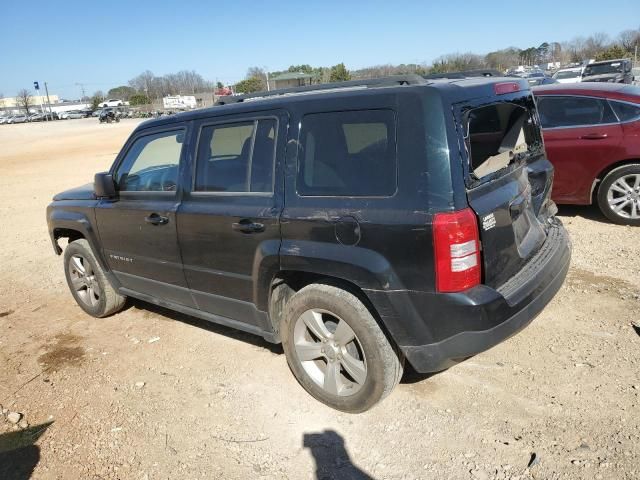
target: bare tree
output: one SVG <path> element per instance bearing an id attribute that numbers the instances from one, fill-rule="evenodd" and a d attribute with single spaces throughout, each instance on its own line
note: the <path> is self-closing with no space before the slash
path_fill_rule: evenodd
<path id="1" fill-rule="evenodd" d="M 259 79 L 261 83 L 261 89 L 266 90 L 267 84 L 267 78 L 266 73 L 263 68 L 257 67 L 253 66 L 255 67 L 251 67 L 247 70 L 246 79 L 255 78 Z"/>
<path id="2" fill-rule="evenodd" d="M 433 63 L 431 73 L 443 73 L 467 70 L 485 68 L 486 66 L 484 57 L 470 52 L 465 53 L 453 53 L 444 55 L 437 58 Z"/>
<path id="3" fill-rule="evenodd" d="M 583 54 L 583 58 L 594 58 L 600 53 L 608 48 L 610 44 L 609 38 L 607 34 L 599 32 L 592 35 L 587 38 L 585 42 L 585 48 Z"/>
<path id="4" fill-rule="evenodd" d="M 509 48 L 488 53 L 485 57 L 485 61 L 488 67 L 500 70 L 504 70 L 519 63 L 520 55 L 519 57 L 520 50 L 514 47 L 509 47 Z"/>
<path id="5" fill-rule="evenodd" d="M 28 89 L 21 89 L 17 94 L 16 98 L 16 102 L 19 107 L 24 109 L 26 114 L 29 115 L 29 107 L 33 105 L 33 98 Z"/>
<path id="6" fill-rule="evenodd" d="M 157 92 L 154 90 L 157 86 L 154 81 L 156 77 L 151 71 L 147 70 L 142 73 L 128 82 L 130 86 L 134 88 L 139 92 L 143 92 L 150 98 L 157 98 Z"/>
<path id="7" fill-rule="evenodd" d="M 633 52 L 635 46 L 640 44 L 640 30 L 625 30 L 619 34 L 618 39 L 621 45 L 626 51 Z"/>
<path id="8" fill-rule="evenodd" d="M 180 95 L 191 94 L 204 91 L 213 90 L 214 86 L 212 82 L 206 80 L 198 73 L 192 70 L 183 70 L 176 73 L 172 73 L 161 76 L 155 76 L 152 72 L 147 70 L 129 81 L 129 86 L 135 89 L 138 93 L 147 95 L 150 98 L 159 98 L 168 95 Z"/>

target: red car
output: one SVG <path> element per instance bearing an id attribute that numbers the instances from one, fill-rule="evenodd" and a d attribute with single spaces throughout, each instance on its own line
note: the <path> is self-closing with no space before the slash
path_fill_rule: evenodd
<path id="1" fill-rule="evenodd" d="M 613 83 L 580 83 L 576 84 L 553 84 L 533 88 L 537 103 L 548 159 L 556 166 L 552 197 L 559 204 L 589 205 L 596 201 L 604 215 L 615 223 L 640 225 L 640 87 Z"/>

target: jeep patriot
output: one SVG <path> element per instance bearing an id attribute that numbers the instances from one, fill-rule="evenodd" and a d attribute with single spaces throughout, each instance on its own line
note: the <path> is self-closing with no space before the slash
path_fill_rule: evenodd
<path id="1" fill-rule="evenodd" d="M 550 198 L 554 169 L 546 157 L 536 108 L 527 80 L 510 78 L 467 78 L 430 80 L 415 75 L 302 87 L 227 98 L 222 105 L 147 121 L 135 128 L 108 172 L 96 174 L 94 183 L 57 194 L 47 209 L 48 227 L 56 254 L 63 253 L 59 240 L 65 237 L 64 268 L 69 288 L 77 303 L 90 315 L 103 318 L 122 309 L 128 296 L 264 337 L 269 342 L 282 343 L 290 369 L 302 387 L 322 403 L 346 412 L 364 412 L 389 394 L 401 378 L 406 360 L 418 372 L 436 372 L 485 350 L 525 328 L 561 288 L 570 263 L 571 245 Z"/>

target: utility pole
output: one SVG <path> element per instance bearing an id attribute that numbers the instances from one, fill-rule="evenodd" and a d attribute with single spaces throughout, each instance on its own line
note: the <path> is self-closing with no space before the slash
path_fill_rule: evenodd
<path id="1" fill-rule="evenodd" d="M 52 110 L 51 108 L 51 104 L 49 96 L 47 82 L 44 82 L 46 95 L 47 97 L 47 102 L 50 118 L 47 115 L 47 121 L 52 120 L 53 120 Z"/>
<path id="2" fill-rule="evenodd" d="M 82 100 L 85 96 L 85 91 L 84 84 L 80 83 L 75 83 L 76 86 L 80 86 L 81 87 L 81 91 L 82 95 L 80 99 L 81 103 L 82 101 Z"/>
<path id="3" fill-rule="evenodd" d="M 265 73 L 266 79 L 267 91 L 270 91 L 270 85 L 269 78 L 268 67 L 264 66 L 263 69 Z"/>

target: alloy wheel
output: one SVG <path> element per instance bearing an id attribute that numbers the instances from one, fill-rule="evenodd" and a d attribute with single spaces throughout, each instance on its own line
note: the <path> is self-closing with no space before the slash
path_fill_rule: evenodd
<path id="1" fill-rule="evenodd" d="M 340 396 L 349 396 L 358 392 L 365 382 L 367 375 L 367 365 L 362 346 L 354 331 L 345 321 L 329 311 L 318 309 L 311 309 L 304 312 L 296 321 L 293 337 L 296 354 L 305 371 L 313 381 L 329 394 Z"/>
<path id="2" fill-rule="evenodd" d="M 97 305 L 100 300 L 101 290 L 96 278 L 95 273 L 91 264 L 83 255 L 75 254 L 69 259 L 68 268 L 72 286 L 76 292 L 78 297 L 85 305 L 93 307 Z"/>
<path id="3" fill-rule="evenodd" d="M 633 173 L 622 176 L 612 183 L 607 192 L 607 202 L 612 211 L 621 217 L 631 219 L 640 219 L 640 173 Z"/>

